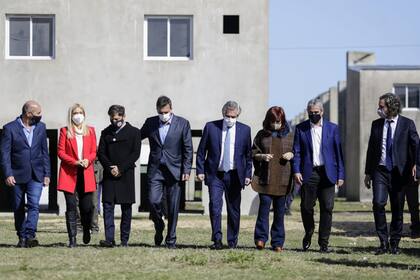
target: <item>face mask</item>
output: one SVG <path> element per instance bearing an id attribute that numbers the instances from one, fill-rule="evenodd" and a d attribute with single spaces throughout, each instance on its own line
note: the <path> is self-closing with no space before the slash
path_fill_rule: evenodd
<path id="1" fill-rule="evenodd" d="M 79 125 L 83 123 L 84 119 L 84 115 L 80 113 L 79 113 L 77 114 L 76 114 L 72 116 L 72 121 L 75 123 L 73 124 Z"/>
<path id="2" fill-rule="evenodd" d="M 280 130 L 282 125 L 281 123 L 273 123 L 272 126 L 273 129 L 276 130 Z"/>
<path id="3" fill-rule="evenodd" d="M 225 116 L 224 120 L 227 126 L 230 127 L 234 126 L 236 122 L 236 118 L 226 117 Z"/>
<path id="4" fill-rule="evenodd" d="M 386 114 L 385 113 L 382 108 L 378 108 L 377 112 L 381 119 L 382 118 L 387 118 Z"/>
<path id="5" fill-rule="evenodd" d="M 124 123 L 124 120 L 115 120 L 117 121 L 111 120 L 111 124 L 114 131 L 115 129 L 115 131 L 122 127 Z"/>
<path id="6" fill-rule="evenodd" d="M 165 123 L 169 121 L 171 117 L 171 113 L 170 112 L 168 113 L 162 113 L 158 114 L 160 121 L 163 121 L 161 122 Z"/>
<path id="7" fill-rule="evenodd" d="M 41 120 L 42 116 L 35 116 L 33 115 L 29 121 L 29 124 L 32 126 L 38 124 Z"/>
<path id="8" fill-rule="evenodd" d="M 317 124 L 320 120 L 321 119 L 321 115 L 319 114 L 309 114 L 309 118 L 310 120 L 313 124 Z"/>

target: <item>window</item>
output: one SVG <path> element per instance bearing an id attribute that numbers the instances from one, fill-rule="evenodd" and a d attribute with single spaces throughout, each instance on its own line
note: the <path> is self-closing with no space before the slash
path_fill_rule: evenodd
<path id="1" fill-rule="evenodd" d="M 192 60 L 192 16 L 146 16 L 144 26 L 144 56 L 146 60 Z"/>
<path id="2" fill-rule="evenodd" d="M 394 93 L 400 97 L 402 108 L 420 108 L 420 85 L 395 85 L 394 88 Z"/>
<path id="3" fill-rule="evenodd" d="M 224 15 L 223 20 L 223 33 L 226 34 L 239 34 L 240 26 L 239 15 Z"/>
<path id="4" fill-rule="evenodd" d="M 52 59 L 54 56 L 54 16 L 30 15 L 6 15 L 6 47 L 5 45 L 6 52 L 6 58 L 17 59 Z"/>

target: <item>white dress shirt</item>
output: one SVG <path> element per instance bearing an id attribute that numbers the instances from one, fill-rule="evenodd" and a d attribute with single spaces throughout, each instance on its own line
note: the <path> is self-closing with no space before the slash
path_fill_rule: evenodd
<path id="1" fill-rule="evenodd" d="M 322 135 L 323 123 L 323 119 L 321 119 L 319 125 L 315 125 L 311 122 L 311 134 L 313 150 L 313 166 L 316 166 L 315 167 L 324 165 L 324 161 L 322 153 Z"/>
<path id="2" fill-rule="evenodd" d="M 222 139 L 221 148 L 221 156 L 219 162 L 218 170 L 223 172 L 223 165 L 224 145 L 226 137 L 226 133 L 229 132 L 230 134 L 230 170 L 232 170 L 236 169 L 236 166 L 234 160 L 235 143 L 236 129 L 236 124 L 229 128 L 229 131 L 225 122 L 223 121 Z"/>
<path id="3" fill-rule="evenodd" d="M 388 130 L 389 128 L 388 119 L 385 119 L 384 124 L 382 139 L 382 146 L 381 159 L 379 164 L 385 166 L 386 166 L 386 142 Z M 392 140 L 394 139 L 395 129 L 397 124 L 398 118 L 398 114 L 396 117 L 392 118 L 393 122 L 391 124 L 391 136 Z"/>

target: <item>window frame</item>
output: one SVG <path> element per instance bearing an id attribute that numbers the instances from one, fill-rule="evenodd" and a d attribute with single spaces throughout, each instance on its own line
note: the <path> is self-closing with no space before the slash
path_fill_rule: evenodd
<path id="1" fill-rule="evenodd" d="M 415 87 L 419 89 L 420 92 L 420 84 L 414 83 L 410 84 L 394 84 L 393 88 L 392 89 L 392 93 L 396 94 L 395 93 L 395 88 L 398 87 L 404 87 L 405 89 L 405 104 L 402 104 L 402 110 L 407 111 L 420 111 L 420 93 L 419 96 L 419 107 L 408 107 L 409 97 L 408 92 L 408 88 L 411 87 Z"/>
<path id="2" fill-rule="evenodd" d="M 5 59 L 10 60 L 54 60 L 55 58 L 55 15 L 50 14 L 46 15 L 44 14 L 6 14 L 5 27 Z M 29 55 L 25 56 L 18 56 L 10 55 L 10 18 L 25 18 L 29 19 L 29 23 L 30 25 L 29 30 L 30 34 L 29 45 Z M 33 56 L 33 18 L 45 18 L 52 19 L 52 56 Z"/>
<path id="3" fill-rule="evenodd" d="M 144 60 L 149 61 L 189 61 L 193 60 L 193 15 L 172 15 L 168 16 L 162 15 L 144 15 L 144 23 L 143 46 L 143 54 Z M 188 19 L 190 24 L 190 46 L 189 44 L 190 52 L 190 57 L 180 57 L 170 56 L 171 24 L 171 19 Z M 167 23 L 167 56 L 148 56 L 148 19 L 166 19 Z"/>

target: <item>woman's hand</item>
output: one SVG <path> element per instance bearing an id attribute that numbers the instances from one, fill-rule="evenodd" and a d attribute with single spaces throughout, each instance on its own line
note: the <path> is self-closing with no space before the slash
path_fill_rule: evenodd
<path id="1" fill-rule="evenodd" d="M 275 155 L 271 154 L 259 154 L 259 155 L 261 159 L 262 160 L 268 162 L 273 159 L 273 156 Z"/>
<path id="2" fill-rule="evenodd" d="M 293 159 L 294 155 L 292 152 L 286 152 L 288 153 L 284 153 L 282 156 L 282 158 L 288 161 L 291 161 L 289 160 Z"/>

